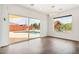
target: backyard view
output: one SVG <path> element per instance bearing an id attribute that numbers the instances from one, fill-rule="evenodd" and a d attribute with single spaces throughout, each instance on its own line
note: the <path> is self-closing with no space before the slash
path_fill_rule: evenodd
<path id="1" fill-rule="evenodd" d="M 72 30 L 72 16 L 70 16 L 66 17 L 58 18 L 54 19 L 54 29 L 55 31 L 66 32 L 71 32 Z"/>
<path id="2" fill-rule="evenodd" d="M 40 20 L 29 18 L 29 26 L 31 26 L 32 27 L 29 32 L 30 32 L 29 35 L 30 33 L 29 38 L 41 37 L 40 36 Z"/>
<path id="3" fill-rule="evenodd" d="M 28 38 L 33 38 L 40 37 L 40 20 L 30 18 L 19 16 L 13 15 L 9 15 L 9 23 L 10 33 L 9 34 L 11 43 L 20 41 L 24 40 L 28 40 Z"/>

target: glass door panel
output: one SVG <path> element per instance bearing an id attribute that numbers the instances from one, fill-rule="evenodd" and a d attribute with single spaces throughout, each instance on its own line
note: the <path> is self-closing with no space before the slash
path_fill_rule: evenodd
<path id="1" fill-rule="evenodd" d="M 40 37 L 40 20 L 31 18 L 29 18 L 29 38 L 35 38 Z"/>
<path id="2" fill-rule="evenodd" d="M 28 22 L 28 18 L 26 17 L 19 16 L 13 15 L 9 15 L 9 26 L 10 32 L 9 30 L 10 43 L 19 42 L 17 41 L 27 40 L 28 38 L 28 28 L 29 30 Z"/>

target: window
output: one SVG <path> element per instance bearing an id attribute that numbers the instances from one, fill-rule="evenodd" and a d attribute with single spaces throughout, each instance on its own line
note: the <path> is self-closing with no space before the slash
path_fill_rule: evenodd
<path id="1" fill-rule="evenodd" d="M 19 42 L 17 41 L 27 40 L 28 38 L 28 33 L 25 32 L 28 32 L 28 27 L 29 29 L 28 23 L 28 19 L 29 18 L 20 16 L 14 15 L 9 15 L 9 31 L 10 29 L 9 33 L 10 43 Z"/>
<path id="2" fill-rule="evenodd" d="M 40 20 L 31 18 L 29 18 L 29 26 L 31 26 L 31 30 L 30 28 L 29 32 L 30 30 L 29 37 L 30 38 L 40 37 Z"/>
<path id="3" fill-rule="evenodd" d="M 72 15 L 68 15 L 66 16 L 58 17 L 54 18 L 54 31 L 65 32 L 71 32 L 72 30 Z"/>
<path id="4" fill-rule="evenodd" d="M 9 33 L 10 43 L 18 42 L 19 41 L 28 40 L 29 38 L 33 38 L 40 37 L 40 20 L 27 17 L 20 16 L 14 15 L 9 15 L 9 31 L 10 29 Z"/>

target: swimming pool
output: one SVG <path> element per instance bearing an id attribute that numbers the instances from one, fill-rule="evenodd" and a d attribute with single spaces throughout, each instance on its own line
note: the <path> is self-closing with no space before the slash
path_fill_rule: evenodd
<path id="1" fill-rule="evenodd" d="M 39 33 L 41 32 L 37 31 L 27 31 L 23 30 L 25 31 L 17 31 L 13 33 L 36 33 L 34 34 Z"/>

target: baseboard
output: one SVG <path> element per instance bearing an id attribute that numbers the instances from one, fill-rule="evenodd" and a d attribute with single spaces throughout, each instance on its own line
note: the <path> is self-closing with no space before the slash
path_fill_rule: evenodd
<path id="1" fill-rule="evenodd" d="M 0 48 L 3 48 L 8 46 L 11 45 L 23 42 L 33 40 L 39 38 L 44 38 L 48 36 L 42 36 L 44 37 L 40 37 L 32 38 L 25 40 L 20 41 L 8 44 L 9 45 L 1 46 Z"/>
<path id="2" fill-rule="evenodd" d="M 72 41 L 79 42 L 79 41 L 74 40 L 70 39 L 63 38 L 52 36 L 43 36 L 43 37 L 31 38 L 30 39 L 17 42 L 13 43 L 3 46 L 0 47 L 1 48 L 7 47 L 7 46 L 19 43 L 32 40 L 39 38 L 47 38 L 45 37 L 50 38 L 55 38 L 65 40 Z"/>
<path id="3" fill-rule="evenodd" d="M 46 36 L 52 38 L 62 39 L 72 41 L 79 42 L 79 41 L 74 40 L 70 39 L 63 38 L 59 37 L 51 36 Z"/>

